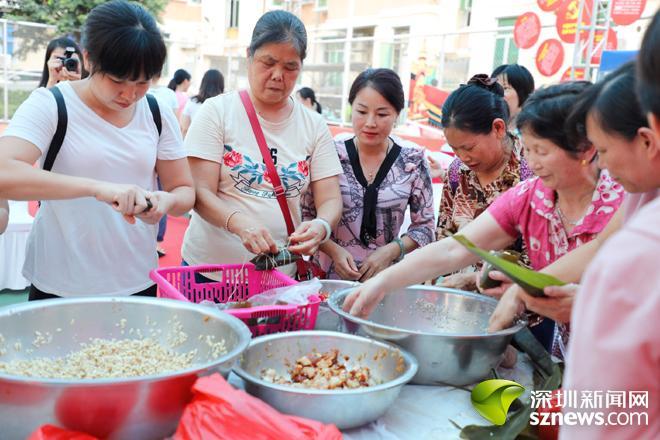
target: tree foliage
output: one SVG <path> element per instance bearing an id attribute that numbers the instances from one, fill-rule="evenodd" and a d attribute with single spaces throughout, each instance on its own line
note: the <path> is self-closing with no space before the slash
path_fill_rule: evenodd
<path id="1" fill-rule="evenodd" d="M 14 0 L 9 4 L 13 7 L 8 11 L 9 19 L 34 22 L 52 25 L 55 25 L 59 34 L 79 35 L 83 24 L 90 10 L 97 6 L 107 2 L 106 0 Z M 169 0 L 140 0 L 135 2 L 140 4 L 152 13 L 155 17 L 159 17 Z"/>

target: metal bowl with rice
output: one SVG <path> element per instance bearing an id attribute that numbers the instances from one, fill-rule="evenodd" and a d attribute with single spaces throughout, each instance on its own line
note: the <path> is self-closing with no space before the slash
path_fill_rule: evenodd
<path id="1" fill-rule="evenodd" d="M 25 438 L 42 424 L 51 424 L 109 439 L 156 439 L 171 435 L 175 429 L 183 409 L 192 397 L 191 386 L 199 376 L 218 372 L 227 377 L 237 359 L 250 342 L 251 332 L 240 320 L 213 308 L 173 300 L 131 297 L 107 297 L 103 298 L 58 299 L 32 302 L 0 309 L 0 423 L 3 438 Z M 42 365 L 80 351 L 83 345 L 94 346 L 94 339 L 100 339 L 113 350 L 120 344 L 149 340 L 147 346 L 166 350 L 174 358 L 187 355 L 187 368 L 156 372 L 183 365 L 168 359 L 157 359 L 158 364 L 141 366 L 150 374 L 143 375 L 131 365 L 115 365 L 122 362 L 115 356 L 110 366 L 100 363 L 98 374 L 83 372 L 94 379 L 75 378 L 82 370 L 77 360 L 61 375 L 69 378 L 26 376 L 43 374 Z M 130 370 L 134 373 L 131 377 L 100 378 L 105 374 L 112 374 L 116 368 L 120 377 Z"/>

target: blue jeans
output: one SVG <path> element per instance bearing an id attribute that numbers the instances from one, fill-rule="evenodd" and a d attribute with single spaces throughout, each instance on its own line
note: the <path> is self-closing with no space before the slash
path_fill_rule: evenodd
<path id="1" fill-rule="evenodd" d="M 198 283 L 209 283 L 216 282 L 218 281 L 209 278 L 199 273 L 195 273 L 195 282 Z M 190 265 L 184 260 L 182 260 L 181 266 L 185 267 L 189 267 Z"/>

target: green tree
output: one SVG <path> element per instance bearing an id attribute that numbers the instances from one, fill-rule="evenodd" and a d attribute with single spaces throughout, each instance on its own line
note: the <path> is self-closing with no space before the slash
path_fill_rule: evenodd
<path id="1" fill-rule="evenodd" d="M 79 42 L 83 25 L 88 14 L 94 7 L 107 2 L 106 0 L 10 0 L 5 11 L 10 20 L 33 22 L 56 26 L 56 32 L 40 30 L 36 32 L 34 28 L 27 26 L 19 26 L 14 29 L 14 38 L 21 41 L 19 48 L 13 55 L 22 60 L 30 53 L 43 50 L 49 41 L 59 35 L 69 35 Z M 169 0 L 140 0 L 135 2 L 143 6 L 158 18 L 167 4 Z"/>
<path id="2" fill-rule="evenodd" d="M 69 34 L 79 36 L 83 24 L 90 10 L 97 6 L 107 2 L 106 0 L 14 0 L 9 3 L 12 7 L 8 12 L 9 19 L 34 22 L 55 25 L 59 34 Z M 152 13 L 155 17 L 159 17 L 169 0 L 141 0 L 134 2 L 140 4 Z"/>

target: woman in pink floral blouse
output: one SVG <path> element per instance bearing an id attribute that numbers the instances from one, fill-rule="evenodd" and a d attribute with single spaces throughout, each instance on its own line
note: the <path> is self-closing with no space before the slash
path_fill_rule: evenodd
<path id="1" fill-rule="evenodd" d="M 563 125 L 579 94 L 590 86 L 587 82 L 574 82 L 549 87 L 535 92 L 526 103 L 518 117 L 526 158 L 537 177 L 520 183 L 502 195 L 481 215 L 460 232 L 478 246 L 487 249 L 503 249 L 520 237 L 524 240 L 534 270 L 541 269 L 569 251 L 591 240 L 603 229 L 622 202 L 623 187 L 597 168 L 595 148 L 583 136 L 579 139 L 569 139 Z M 369 314 L 387 292 L 475 263 L 478 259 L 452 238 L 446 238 L 416 252 L 404 261 L 383 272 L 353 292 L 345 301 L 344 308 L 354 314 L 364 316 Z"/>
<path id="2" fill-rule="evenodd" d="M 332 233 L 331 240 L 321 245 L 316 259 L 330 278 L 365 281 L 401 259 L 406 253 L 430 243 L 434 237 L 434 221 L 432 185 L 428 166 L 422 149 L 398 144 L 390 136 L 394 124 L 404 105 L 403 87 L 397 74 L 393 70 L 380 68 L 363 71 L 354 81 L 349 94 L 349 101 L 353 109 L 352 122 L 355 137 L 334 143 L 344 172 L 339 178 L 343 202 L 343 213 L 338 226 Z M 316 217 L 310 191 L 303 201 L 303 220 Z M 399 236 L 407 207 L 410 207 L 411 224 L 403 237 Z"/>

